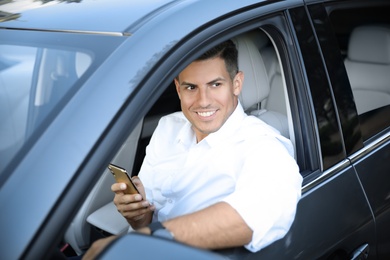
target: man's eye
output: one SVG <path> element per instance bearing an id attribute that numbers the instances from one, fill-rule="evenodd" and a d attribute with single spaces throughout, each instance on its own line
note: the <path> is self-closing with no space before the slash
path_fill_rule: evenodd
<path id="1" fill-rule="evenodd" d="M 187 88 L 185 89 L 189 90 L 193 90 L 197 87 L 190 85 L 189 85 L 185 87 Z"/>
<path id="2" fill-rule="evenodd" d="M 218 82 L 214 83 L 213 82 L 212 87 L 218 87 L 222 84 Z"/>

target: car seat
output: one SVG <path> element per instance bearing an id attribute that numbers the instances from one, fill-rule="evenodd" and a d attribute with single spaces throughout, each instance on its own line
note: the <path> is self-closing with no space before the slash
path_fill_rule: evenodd
<path id="1" fill-rule="evenodd" d="M 244 83 L 243 88 L 239 97 L 241 104 L 246 112 L 259 118 L 280 132 L 284 136 L 288 138 L 290 137 L 286 111 L 285 98 L 280 68 L 275 51 L 273 47 L 268 47 L 269 43 L 269 38 L 258 29 L 239 36 L 233 39 L 238 50 L 238 57 L 239 69 L 244 72 Z M 261 54 L 263 50 L 264 55 Z"/>
<path id="2" fill-rule="evenodd" d="M 357 27 L 353 30 L 350 37 L 348 46 L 347 57 L 344 61 L 357 108 L 358 115 L 390 104 L 390 27 L 383 25 L 370 25 Z"/>

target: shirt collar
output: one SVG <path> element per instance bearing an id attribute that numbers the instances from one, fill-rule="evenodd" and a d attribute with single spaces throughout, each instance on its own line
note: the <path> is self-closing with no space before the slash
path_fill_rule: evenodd
<path id="1" fill-rule="evenodd" d="M 220 143 L 220 142 L 224 142 L 227 138 L 231 138 L 237 130 L 238 129 L 239 129 L 242 124 L 242 122 L 247 115 L 246 115 L 241 104 L 238 99 L 238 103 L 235 109 L 220 129 L 217 131 L 208 135 L 204 140 L 205 141 L 211 146 L 214 146 Z"/>
<path id="2" fill-rule="evenodd" d="M 184 115 L 182 112 L 183 120 L 184 118 L 185 122 L 176 138 L 176 143 L 180 144 L 184 146 L 184 148 L 189 148 L 193 145 L 196 144 L 196 140 L 195 133 L 192 129 L 192 125 Z"/>

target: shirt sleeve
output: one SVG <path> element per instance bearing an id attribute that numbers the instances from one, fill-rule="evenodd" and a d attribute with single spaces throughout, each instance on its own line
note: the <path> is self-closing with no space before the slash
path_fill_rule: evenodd
<path id="1" fill-rule="evenodd" d="M 251 251 L 255 252 L 265 247 L 275 241 L 285 236 L 291 226 L 295 216 L 297 204 L 301 196 L 301 190 L 302 178 L 295 160 L 289 153 L 289 148 L 284 146 L 276 137 L 263 137 L 261 141 L 254 142 L 249 150 L 238 178 L 235 191 L 223 200 L 229 204 L 238 212 L 247 224 L 253 231 L 252 241 L 244 247 Z"/>

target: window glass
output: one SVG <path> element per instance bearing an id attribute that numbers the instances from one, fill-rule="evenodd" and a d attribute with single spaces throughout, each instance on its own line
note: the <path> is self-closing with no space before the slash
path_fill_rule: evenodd
<path id="1" fill-rule="evenodd" d="M 15 46 L 5 45 L 0 45 L 0 119 L 2 123 L 0 125 L 0 157 L 2 162 L 0 165 L 4 165 L 23 142 L 26 133 L 28 109 L 29 97 L 30 90 L 37 49 L 35 48 Z"/>
<path id="2" fill-rule="evenodd" d="M 9 29 L 0 31 L 0 173 L 2 177 L 6 167 L 11 167 L 10 162 L 16 165 L 30 149 L 56 116 L 71 98 L 83 85 L 92 74 L 127 37 L 91 34 L 53 32 L 34 30 L 15 30 Z"/>
<path id="3" fill-rule="evenodd" d="M 290 10 L 292 20 L 302 56 L 306 72 L 306 76 L 308 81 L 312 105 L 314 109 L 316 122 L 315 123 L 318 128 L 318 133 L 320 149 L 320 154 L 322 161 L 321 170 L 326 170 L 345 159 L 345 154 L 342 142 L 342 138 L 337 117 L 337 110 L 334 101 L 327 72 L 324 66 L 323 58 L 314 37 L 312 27 L 312 23 L 308 18 L 306 8 L 299 7 Z M 303 137 L 309 139 L 310 134 Z M 311 141 L 316 143 L 316 140 Z M 310 115 L 305 118 L 309 118 Z"/>
<path id="4" fill-rule="evenodd" d="M 329 15 L 339 43 L 342 53 L 344 59 L 344 63 L 352 90 L 359 118 L 363 139 L 366 140 L 390 126 L 390 21 L 390 17 L 387 15 L 390 10 L 390 6 L 350 8 L 346 7 L 338 10 L 332 10 Z"/>
<path id="5" fill-rule="evenodd" d="M 5 166 L 27 139 L 49 114 L 60 100 L 85 72 L 92 63 L 92 55 L 75 50 L 67 50 L 51 48 L 22 46 L 18 45 L 4 44 L 0 44 L 0 122 L 0 171 Z"/>

